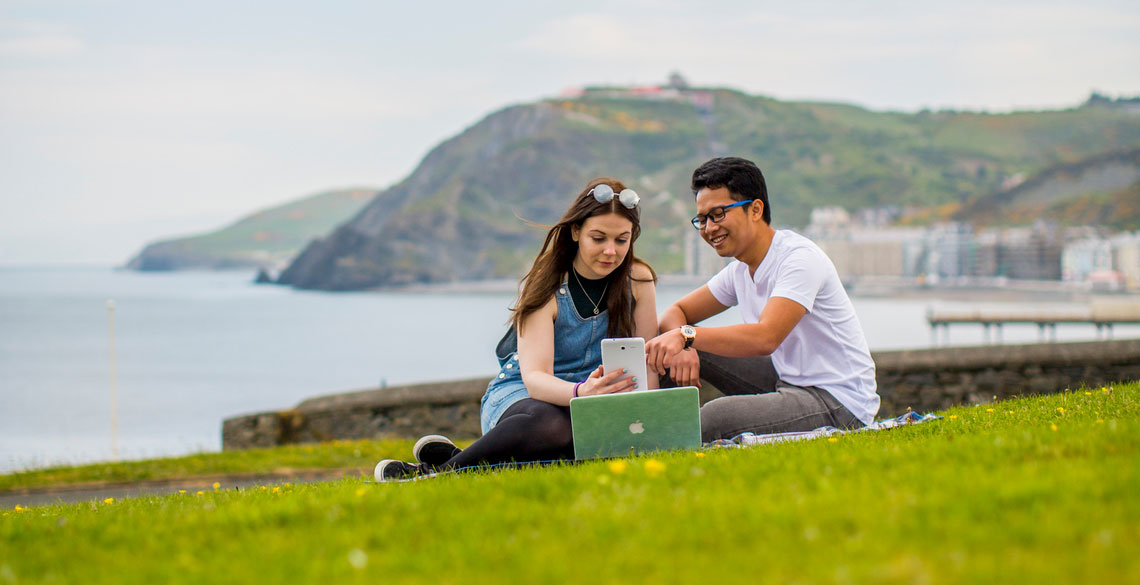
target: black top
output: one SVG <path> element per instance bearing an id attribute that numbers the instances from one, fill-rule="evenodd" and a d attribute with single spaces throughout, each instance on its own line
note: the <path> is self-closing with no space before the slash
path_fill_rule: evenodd
<path id="1" fill-rule="evenodd" d="M 587 318 L 594 316 L 594 304 L 583 291 L 583 288 L 593 300 L 598 300 L 599 314 L 605 311 L 604 294 L 609 276 L 594 280 L 583 277 L 575 270 L 567 278 L 567 285 L 576 309 L 580 316 Z M 512 353 L 517 352 L 517 334 L 515 329 L 512 325 L 496 346 L 496 355 L 500 362 L 504 362 Z"/>
<path id="2" fill-rule="evenodd" d="M 589 318 L 606 310 L 605 295 L 608 291 L 609 276 L 593 280 L 586 278 L 572 268 L 572 273 L 568 276 L 567 285 L 576 309 L 580 316 L 584 318 Z M 597 313 L 595 313 L 595 304 L 596 303 Z"/>

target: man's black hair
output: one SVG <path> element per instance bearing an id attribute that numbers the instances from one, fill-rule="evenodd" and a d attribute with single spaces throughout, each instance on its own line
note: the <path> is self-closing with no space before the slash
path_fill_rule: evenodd
<path id="1" fill-rule="evenodd" d="M 760 200 L 763 204 L 762 219 L 771 226 L 771 216 L 765 179 L 757 165 L 751 161 L 736 157 L 721 157 L 712 159 L 700 166 L 693 172 L 691 186 L 694 197 L 703 188 L 715 189 L 726 188 L 734 200 L 739 201 L 751 199 Z"/>

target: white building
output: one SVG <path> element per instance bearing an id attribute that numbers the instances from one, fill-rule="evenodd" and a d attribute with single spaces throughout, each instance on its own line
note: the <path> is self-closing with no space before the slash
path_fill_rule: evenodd
<path id="1" fill-rule="evenodd" d="M 1069 282 L 1083 282 L 1088 280 L 1089 275 L 1095 272 L 1113 271 L 1113 245 L 1109 240 L 1098 236 L 1090 236 L 1069 242 L 1064 247 L 1062 251 L 1062 280 Z"/>
<path id="2" fill-rule="evenodd" d="M 1123 276 L 1126 290 L 1140 290 L 1140 232 L 1118 234 L 1110 239 L 1112 250 L 1112 267 Z"/>

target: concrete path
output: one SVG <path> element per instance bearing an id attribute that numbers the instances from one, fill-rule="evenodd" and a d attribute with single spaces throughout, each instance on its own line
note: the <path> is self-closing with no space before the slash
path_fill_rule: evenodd
<path id="1" fill-rule="evenodd" d="M 287 469 L 265 474 L 241 474 L 201 476 L 126 483 L 111 483 L 107 482 L 76 484 L 34 488 L 20 488 L 0 492 L 0 509 L 11 509 L 18 505 L 25 507 L 93 501 L 102 501 L 109 497 L 118 500 L 129 498 L 172 494 L 182 490 L 189 492 L 213 490 L 213 483 L 220 483 L 220 489 L 277 485 L 285 483 L 309 483 L 338 480 L 347 477 L 370 477 L 372 470 L 363 468 L 346 468 L 326 470 L 295 470 Z"/>

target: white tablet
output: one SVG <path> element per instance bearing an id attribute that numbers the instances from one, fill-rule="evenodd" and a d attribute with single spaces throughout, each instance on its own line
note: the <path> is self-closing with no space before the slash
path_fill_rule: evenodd
<path id="1" fill-rule="evenodd" d="M 647 390 L 647 368 L 644 338 L 638 337 L 632 338 L 608 338 L 601 341 L 603 367 L 606 374 L 623 368 L 627 370 L 629 376 L 637 377 L 637 387 L 635 391 Z"/>

